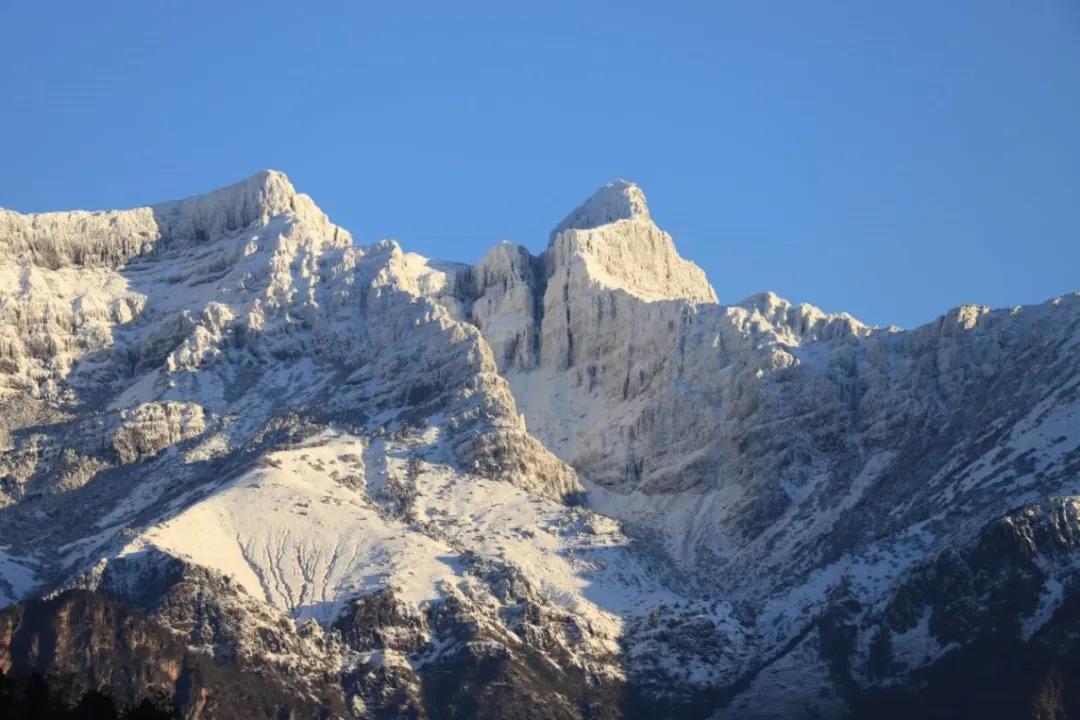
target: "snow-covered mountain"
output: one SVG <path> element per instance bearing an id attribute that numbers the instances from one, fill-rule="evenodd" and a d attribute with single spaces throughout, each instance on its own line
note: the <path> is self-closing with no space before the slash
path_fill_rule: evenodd
<path id="1" fill-rule="evenodd" d="M 543 254 L 500 243 L 473 266 L 429 260 L 387 241 L 363 248 L 275 171 L 204 196 L 130 211 L 0 215 L 0 601 L 0 669 L 17 678 L 38 671 L 72 694 L 98 688 L 130 704 L 149 696 L 174 702 L 190 717 L 764 717 L 926 714 L 987 716 L 988 708 L 1074 708 L 1080 699 L 1066 675 L 1078 663 L 1080 536 L 1080 293 L 1006 311 L 965 305 L 916 330 L 881 329 L 767 293 L 724 307 L 704 275 L 652 221 L 643 191 L 623 180 L 604 187 L 557 225 Z"/>

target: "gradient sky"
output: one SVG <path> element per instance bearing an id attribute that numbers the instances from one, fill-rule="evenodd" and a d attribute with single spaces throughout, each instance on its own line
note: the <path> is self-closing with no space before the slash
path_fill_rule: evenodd
<path id="1" fill-rule="evenodd" d="M 724 303 L 766 289 L 879 324 L 917 325 L 960 303 L 1013 306 L 1080 289 L 1080 0 L 855 0 L 670 3 L 620 2 L 470 3 L 0 2 L 0 206 L 23 211 L 125 207 L 198 194 L 268 167 L 280 169 L 362 243 L 393 236 L 411 250 L 446 259 L 475 260 L 495 242 L 508 238 L 540 251 L 551 228 L 599 185 L 622 176 L 645 188 L 655 220 L 674 235 L 681 253 L 703 265 Z"/>

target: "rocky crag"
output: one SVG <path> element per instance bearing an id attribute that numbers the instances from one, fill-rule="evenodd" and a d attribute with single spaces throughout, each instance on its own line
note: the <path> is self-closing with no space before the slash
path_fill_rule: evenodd
<path id="1" fill-rule="evenodd" d="M 1080 293 L 1005 311 L 965 305 L 916 330 L 880 328 L 765 293 L 728 306 L 652 219 L 642 190 L 623 180 L 604 187 L 556 226 L 542 254 L 504 242 L 473 266 L 429 260 L 387 241 L 363 248 L 275 171 L 207 195 L 129 211 L 0 215 L 0 603 L 0 670 L 10 677 L 39 675 L 77 698 L 96 690 L 131 708 L 146 698 L 174 706 L 186 717 L 699 717 L 1060 716 L 1080 710 L 1075 686 L 1080 473 Z"/>

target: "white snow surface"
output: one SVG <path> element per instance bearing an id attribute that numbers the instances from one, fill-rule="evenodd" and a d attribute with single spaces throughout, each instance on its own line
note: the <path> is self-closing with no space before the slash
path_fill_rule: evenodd
<path id="1" fill-rule="evenodd" d="M 591 626 L 614 640 L 620 628 L 620 614 L 677 597 L 655 582 L 626 551 L 627 539 L 612 520 L 530 494 L 507 483 L 466 475 L 446 465 L 424 461 L 409 469 L 410 449 L 380 440 L 373 442 L 329 429 L 295 447 L 263 455 L 258 467 L 216 488 L 178 514 L 146 529 L 119 554 L 124 555 L 151 546 L 236 579 L 247 591 L 299 620 L 312 618 L 325 623 L 336 619 L 347 600 L 391 587 L 399 599 L 419 608 L 445 595 L 446 590 L 468 582 L 460 557 L 464 551 L 510 563 L 536 584 L 546 598 L 588 620 Z M 400 481 L 410 474 L 416 490 L 415 504 L 404 517 L 388 513 L 379 495 L 389 476 Z M 428 432 L 437 438 L 438 427 Z"/>
<path id="2" fill-rule="evenodd" d="M 100 564 L 150 548 L 236 580 L 252 599 L 295 620 L 331 624 L 354 599 L 385 591 L 416 612 L 457 596 L 492 624 L 523 598 L 582 622 L 582 637 L 572 656 L 615 676 L 658 659 L 679 687 L 705 687 L 759 672 L 750 694 L 769 695 L 824 678 L 803 642 L 782 653 L 842 588 L 872 617 L 910 575 L 945 549 L 971 544 L 985 525 L 1018 506 L 1080 495 L 1074 468 L 1080 440 L 1080 293 L 1009 311 L 964 305 L 915 330 L 880 329 L 766 292 L 725 307 L 699 267 L 679 255 L 670 236 L 654 224 L 641 188 L 622 180 L 604 187 L 557 226 L 540 257 L 510 243 L 497 245 L 475 266 L 430 260 L 387 241 L 360 248 L 280 173 L 269 171 L 199 198 L 124 211 L 0 215 L 0 604 L 66 585 Z M 723 637 L 723 652 L 674 646 L 654 631 L 657 619 L 690 617 Z M 1042 597 L 1022 629 L 1028 638 L 1049 620 L 1076 567 L 1049 563 Z M 943 653 L 925 622 L 896 640 L 899 661 L 913 669 Z"/>

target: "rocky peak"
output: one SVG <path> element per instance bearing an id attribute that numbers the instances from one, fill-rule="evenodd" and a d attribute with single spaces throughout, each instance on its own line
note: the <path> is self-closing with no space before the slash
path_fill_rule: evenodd
<path id="1" fill-rule="evenodd" d="M 505 717 L 787 717 L 805 708 L 833 717 L 868 691 L 919 688 L 934 666 L 949 695 L 986 656 L 1055 659 L 1034 643 L 1067 639 L 1070 657 L 1079 657 L 1076 588 L 1080 586 L 1080 294 L 1010 311 L 966 306 L 912 332 L 886 332 L 767 293 L 721 308 L 703 274 L 652 221 L 639 188 L 621 181 L 605 187 L 561 223 L 541 257 L 505 243 L 471 266 L 428 260 L 389 241 L 358 248 L 280 173 L 266 172 L 208 195 L 129 211 L 0 215 L 0 604 L 47 595 L 0 614 L 0 667 L 35 671 L 75 688 L 100 687 L 129 703 L 152 682 L 195 715 L 243 716 L 313 716 L 316 703 L 335 716 L 437 715 L 444 708 L 501 708 Z"/>
<path id="2" fill-rule="evenodd" d="M 544 256 L 548 277 L 574 276 L 573 285 L 598 287 L 607 290 L 621 290 L 646 301 L 683 299 L 698 302 L 716 303 L 717 298 L 702 269 L 679 255 L 671 236 L 656 226 L 649 213 L 644 194 L 635 184 L 620 180 L 601 188 L 556 227 Z"/>
<path id="3" fill-rule="evenodd" d="M 585 357 L 581 352 L 595 345 L 591 340 L 595 334 L 619 334 L 621 326 L 610 318 L 614 304 L 623 302 L 688 301 L 692 303 L 716 303 L 716 295 L 700 267 L 680 257 L 671 237 L 652 222 L 643 191 L 632 183 L 620 179 L 601 188 L 557 226 L 546 251 L 536 258 L 520 245 L 501 243 L 490 250 L 480 262 L 458 274 L 454 298 L 439 297 L 439 302 L 478 327 L 493 350 L 501 370 L 529 370 L 539 366 L 553 368 L 566 367 Z"/>
<path id="4" fill-rule="evenodd" d="M 646 199 L 642 190 L 636 185 L 623 179 L 619 179 L 600 188 L 587 200 L 567 216 L 553 231 L 552 238 L 567 229 L 591 229 L 622 220 L 640 220 L 651 221 Z"/>
<path id="5" fill-rule="evenodd" d="M 162 242 L 204 242 L 255 223 L 265 223 L 273 216 L 293 212 L 323 217 L 308 197 L 298 194 L 283 173 L 267 170 L 238 183 L 196 197 L 126 210 L 96 211 L 72 211 L 26 214 L 0 209 L 0 253 L 17 262 L 50 269 L 69 267 L 118 267 L 152 251 Z"/>
<path id="6" fill-rule="evenodd" d="M 543 309 L 540 305 L 543 293 L 542 266 L 524 247 L 508 243 L 501 243 L 489 251 L 474 269 L 472 276 L 477 292 L 472 307 L 471 320 L 482 332 L 495 353 L 501 368 L 527 369 L 534 365 L 539 353 L 539 332 Z"/>
<path id="7" fill-rule="evenodd" d="M 242 181 L 196 197 L 155 205 L 153 209 L 165 234 L 172 236 L 195 238 L 201 235 L 212 236 L 228 230 L 244 227 L 255 222 L 265 222 L 268 218 L 296 210 L 297 193 L 285 174 L 275 170 L 264 170 Z"/>
<path id="8" fill-rule="evenodd" d="M 806 303 L 794 304 L 769 290 L 749 297 L 734 306 L 750 313 L 750 317 L 759 317 L 767 321 L 778 338 L 787 343 L 796 345 L 802 342 L 815 340 L 864 337 L 872 332 L 873 328 L 863 323 L 848 313 L 828 313 L 813 305 Z"/>

